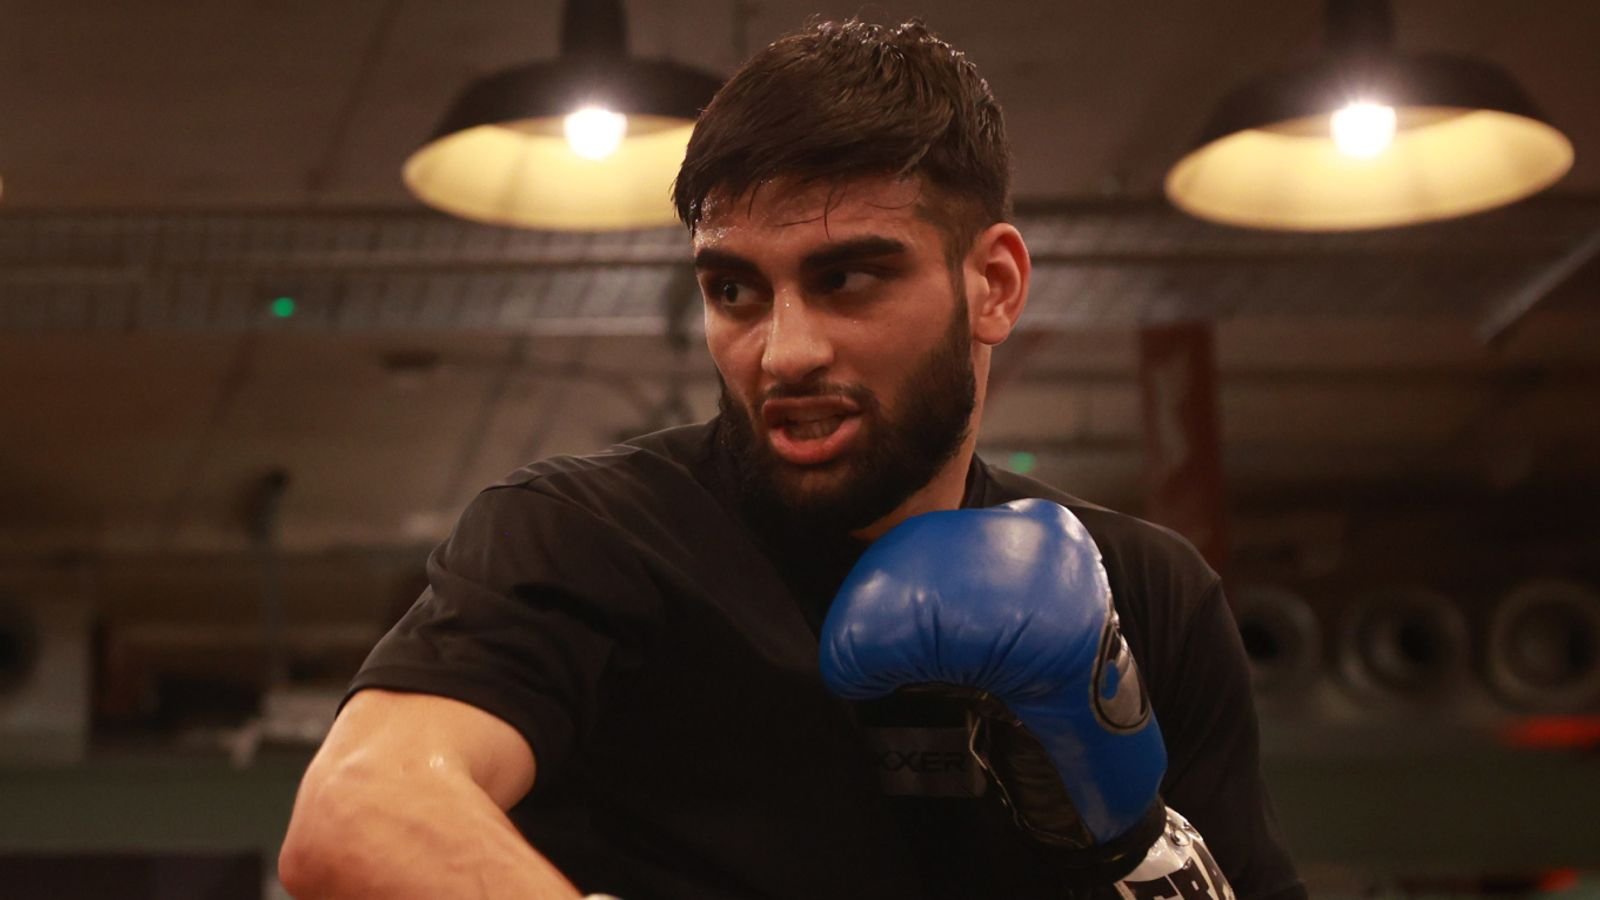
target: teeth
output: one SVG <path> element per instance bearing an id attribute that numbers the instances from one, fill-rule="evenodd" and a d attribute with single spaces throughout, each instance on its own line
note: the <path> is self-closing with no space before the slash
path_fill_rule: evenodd
<path id="1" fill-rule="evenodd" d="M 846 417 L 839 415 L 835 415 L 824 418 L 801 422 L 791 422 L 785 427 L 792 439 L 807 440 L 825 437 L 835 431 Z"/>

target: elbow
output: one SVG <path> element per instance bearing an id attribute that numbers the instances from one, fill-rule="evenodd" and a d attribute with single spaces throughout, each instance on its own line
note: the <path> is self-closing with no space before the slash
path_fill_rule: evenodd
<path id="1" fill-rule="evenodd" d="M 347 895 L 355 885 L 362 856 L 353 838 L 361 833 L 359 829 L 351 831 L 350 815 L 360 798 L 339 787 L 340 778 L 319 773 L 315 764 L 301 785 L 277 862 L 278 877 L 285 890 L 297 900 L 319 900 Z"/>
<path id="2" fill-rule="evenodd" d="M 309 810 L 302 810 L 298 804 L 278 856 L 277 871 L 279 881 L 287 893 L 298 900 L 316 900 L 337 896 L 335 885 L 341 867 L 335 858 L 335 850 L 326 836 L 328 831 L 307 820 L 315 815 Z"/>
<path id="3" fill-rule="evenodd" d="M 315 847 L 302 840 L 295 840 L 292 835 L 286 839 L 280 850 L 277 863 L 278 881 L 289 895 L 300 900 L 310 900 L 327 895 L 328 871 Z"/>

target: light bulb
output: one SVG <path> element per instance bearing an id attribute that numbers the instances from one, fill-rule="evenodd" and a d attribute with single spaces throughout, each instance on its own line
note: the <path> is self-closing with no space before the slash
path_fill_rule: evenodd
<path id="1" fill-rule="evenodd" d="M 626 116 L 600 107 L 588 106 L 580 109 L 566 116 L 564 122 L 564 132 L 571 149 L 580 156 L 593 160 L 605 159 L 617 150 L 626 134 Z"/>
<path id="2" fill-rule="evenodd" d="M 1396 130 L 1396 114 L 1392 107 L 1370 102 L 1362 101 L 1352 103 L 1333 113 L 1331 119 L 1331 133 L 1337 149 L 1349 156 L 1365 159 L 1376 157 L 1386 149 L 1392 141 Z"/>

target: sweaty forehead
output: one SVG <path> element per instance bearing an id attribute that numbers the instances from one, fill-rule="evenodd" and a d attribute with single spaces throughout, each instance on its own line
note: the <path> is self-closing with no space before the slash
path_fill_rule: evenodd
<path id="1" fill-rule="evenodd" d="M 724 243 L 747 231 L 772 233 L 808 227 L 850 230 L 861 227 L 911 229 L 927 222 L 918 209 L 923 191 L 921 180 L 881 177 L 839 182 L 799 182 L 783 179 L 763 183 L 738 196 L 714 192 L 704 202 L 694 241 L 696 247 Z"/>

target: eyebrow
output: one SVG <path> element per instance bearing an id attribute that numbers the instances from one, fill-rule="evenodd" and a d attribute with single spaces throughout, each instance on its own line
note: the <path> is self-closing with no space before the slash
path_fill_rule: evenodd
<path id="1" fill-rule="evenodd" d="M 754 263 L 738 255 L 725 251 L 709 248 L 697 251 L 693 259 L 694 268 L 698 270 L 713 269 L 746 272 L 756 272 L 757 268 Z"/>
<path id="2" fill-rule="evenodd" d="M 813 271 L 833 268 L 846 263 L 908 254 L 909 248 L 901 241 L 883 236 L 866 236 L 831 245 L 807 255 L 802 261 L 802 268 Z"/>
<path id="3" fill-rule="evenodd" d="M 897 239 L 879 236 L 865 236 L 829 245 L 806 255 L 801 262 L 802 269 L 812 271 L 828 269 L 853 262 L 908 254 L 909 249 L 905 243 Z M 712 269 L 741 272 L 759 272 L 759 266 L 740 255 L 713 248 L 705 248 L 694 254 L 693 265 L 697 270 Z"/>

